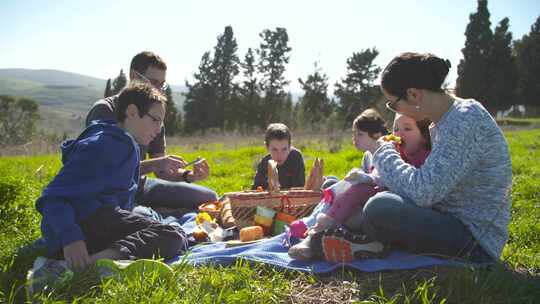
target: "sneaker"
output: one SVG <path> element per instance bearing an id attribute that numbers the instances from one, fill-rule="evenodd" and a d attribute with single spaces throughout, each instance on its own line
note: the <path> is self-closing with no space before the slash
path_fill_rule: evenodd
<path id="1" fill-rule="evenodd" d="M 117 261 L 108 259 L 101 259 L 96 262 L 97 269 L 99 274 L 102 279 L 108 277 L 114 276 L 119 277 L 119 276 L 136 277 L 141 276 L 145 277 L 156 273 L 160 278 L 169 279 L 174 275 L 173 269 L 168 265 L 158 260 L 146 259 L 141 259 L 133 261 L 129 260 L 121 260 Z"/>
<path id="2" fill-rule="evenodd" d="M 310 260 L 313 256 L 313 251 L 311 247 L 311 235 L 308 235 L 307 237 L 298 243 L 292 246 L 288 249 L 288 254 L 290 258 L 296 260 L 305 261 Z"/>
<path id="3" fill-rule="evenodd" d="M 354 234 L 342 228 L 336 228 L 323 231 L 312 236 L 311 245 L 312 250 L 315 257 L 324 258 L 326 261 L 336 263 L 347 263 L 356 259 L 369 258 L 380 258 L 386 256 L 387 252 L 386 247 L 380 242 L 372 240 L 365 234 Z"/>
<path id="4" fill-rule="evenodd" d="M 60 260 L 48 259 L 44 257 L 38 257 L 35 261 L 32 269 L 28 271 L 26 287 L 29 298 L 34 294 L 41 292 L 49 288 L 58 281 L 69 280 L 73 277 L 74 273 L 69 268 L 64 260 Z"/>
<path id="5" fill-rule="evenodd" d="M 174 276 L 174 272 L 172 268 L 168 265 L 163 262 L 158 260 L 146 259 L 139 259 L 129 264 L 123 271 L 126 276 L 141 276 L 146 277 L 155 274 L 164 279 L 169 279 Z"/>

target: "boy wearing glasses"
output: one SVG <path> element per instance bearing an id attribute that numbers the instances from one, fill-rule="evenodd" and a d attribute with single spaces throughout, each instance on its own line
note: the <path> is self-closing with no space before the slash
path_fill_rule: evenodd
<path id="1" fill-rule="evenodd" d="M 42 215 L 41 229 L 48 251 L 49 257 L 65 259 L 70 269 L 81 270 L 101 259 L 127 259 L 150 258 L 157 256 L 170 258 L 187 249 L 186 237 L 180 226 L 166 225 L 152 219 L 131 212 L 139 178 L 139 145 L 146 145 L 160 133 L 165 111 L 166 98 L 156 89 L 145 83 L 133 83 L 119 94 L 116 106 L 116 121 L 107 120 L 95 121 L 81 133 L 77 139 L 65 141 L 61 146 L 63 167 L 45 189 L 36 203 L 36 208 Z M 156 123 L 151 117 L 155 117 L 160 123 Z"/>
<path id="2" fill-rule="evenodd" d="M 140 165 L 141 183 L 135 200 L 137 204 L 155 207 L 182 208 L 196 209 L 201 203 L 218 199 L 216 193 L 210 189 L 199 185 L 191 184 L 196 181 L 206 179 L 209 173 L 208 163 L 204 160 L 194 164 L 193 171 L 185 169 L 186 163 L 181 157 L 166 154 L 165 150 L 166 144 L 163 121 L 146 113 L 155 124 L 160 124 L 161 131 L 148 143 L 140 145 L 141 161 Z M 138 54 L 132 59 L 130 67 L 130 80 L 139 80 L 150 84 L 158 90 L 163 91 L 167 88 L 166 79 L 167 66 L 163 59 L 155 53 L 146 51 Z M 118 95 L 99 100 L 93 105 L 86 118 L 87 127 L 93 120 L 114 119 L 114 113 L 118 100 Z M 158 178 L 146 178 L 145 175 L 153 172 Z M 150 159 L 145 160 L 147 153 Z"/>

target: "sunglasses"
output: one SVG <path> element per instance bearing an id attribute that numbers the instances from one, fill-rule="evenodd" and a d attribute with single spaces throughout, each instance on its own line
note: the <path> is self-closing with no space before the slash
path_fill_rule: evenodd
<path id="1" fill-rule="evenodd" d="M 163 92 L 166 91 L 169 86 L 165 81 L 160 82 L 160 81 L 153 79 L 151 79 L 147 77 L 135 70 L 133 71 L 143 80 L 149 83 L 157 89 Z"/>
<path id="2" fill-rule="evenodd" d="M 397 112 L 397 108 L 396 107 L 398 103 L 401 99 L 401 97 L 398 97 L 395 101 L 387 100 L 386 104 L 386 108 L 394 112 Z"/>

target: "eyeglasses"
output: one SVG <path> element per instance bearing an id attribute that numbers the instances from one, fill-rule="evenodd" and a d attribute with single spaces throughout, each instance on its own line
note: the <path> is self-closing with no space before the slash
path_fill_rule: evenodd
<path id="1" fill-rule="evenodd" d="M 397 112 L 397 108 L 396 107 L 398 103 L 401 99 L 401 97 L 398 97 L 395 101 L 387 100 L 386 104 L 386 108 L 394 112 Z"/>
<path id="2" fill-rule="evenodd" d="M 155 79 L 152 79 L 145 76 L 134 69 L 132 70 L 143 80 L 151 84 L 157 89 L 161 91 L 165 91 L 170 86 L 164 81 L 161 82 Z"/>
<path id="3" fill-rule="evenodd" d="M 162 120 L 159 118 L 154 116 L 149 113 L 144 114 L 151 118 L 152 122 L 157 126 L 163 127 L 163 120 Z"/>

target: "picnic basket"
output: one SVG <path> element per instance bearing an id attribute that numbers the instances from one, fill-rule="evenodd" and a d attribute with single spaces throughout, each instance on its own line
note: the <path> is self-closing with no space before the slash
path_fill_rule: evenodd
<path id="1" fill-rule="evenodd" d="M 321 188 L 323 172 L 323 161 L 318 158 L 315 161 L 310 174 L 304 188 L 280 189 L 277 169 L 277 165 L 274 161 L 269 161 L 268 170 L 268 182 L 269 186 L 267 191 L 248 190 L 244 191 L 224 193 L 225 198 L 230 206 L 235 223 L 238 228 L 241 228 L 254 225 L 254 217 L 257 206 L 262 206 L 286 213 L 298 218 L 309 215 L 322 198 Z"/>

